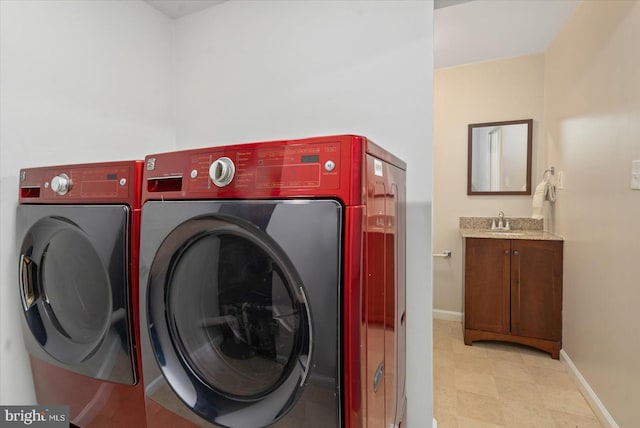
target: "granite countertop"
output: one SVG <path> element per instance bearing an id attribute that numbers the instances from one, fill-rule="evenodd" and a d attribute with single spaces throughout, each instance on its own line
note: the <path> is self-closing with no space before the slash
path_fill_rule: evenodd
<path id="1" fill-rule="evenodd" d="M 509 231 L 491 230 L 491 224 L 495 217 L 460 217 L 460 232 L 463 238 L 513 239 L 565 241 L 563 237 L 543 230 L 543 221 L 538 219 L 511 217 L 504 217 L 509 220 L 511 228 Z"/>
<path id="2" fill-rule="evenodd" d="M 488 229 L 460 229 L 460 232 L 463 238 L 480 238 L 503 239 L 514 239 L 537 240 L 544 240 L 561 241 L 565 240 L 561 236 L 540 230 L 521 230 L 499 231 Z"/>

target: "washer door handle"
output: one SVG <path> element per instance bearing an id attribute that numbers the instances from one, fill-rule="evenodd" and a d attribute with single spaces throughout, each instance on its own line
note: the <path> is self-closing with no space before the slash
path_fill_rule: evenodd
<path id="1" fill-rule="evenodd" d="M 303 386 L 304 385 L 308 377 L 311 366 L 311 361 L 313 350 L 313 334 L 312 325 L 313 324 L 309 323 L 309 346 L 306 365 L 304 367 L 304 372 L 301 378 L 299 386 Z M 299 288 L 305 307 L 307 314 L 307 318 L 310 322 L 311 319 L 309 306 L 306 295 L 304 291 L 303 287 L 300 286 Z"/>
<path id="2" fill-rule="evenodd" d="M 23 306 L 24 310 L 27 311 L 34 305 L 38 297 L 37 289 L 34 285 L 34 280 L 37 274 L 37 265 L 31 258 L 23 254 L 20 256 L 20 267 L 19 282 Z"/>

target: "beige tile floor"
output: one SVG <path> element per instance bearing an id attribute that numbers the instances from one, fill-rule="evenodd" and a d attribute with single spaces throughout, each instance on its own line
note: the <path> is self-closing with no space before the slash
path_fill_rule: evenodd
<path id="1" fill-rule="evenodd" d="M 569 376 L 562 362 L 550 358 L 549 354 L 519 345 L 495 342 L 475 342 L 472 347 L 463 344 L 461 322 L 434 319 L 434 415 L 438 423 L 438 428 L 493 428 L 498 427 L 529 428 L 587 428 L 602 427 Z"/>

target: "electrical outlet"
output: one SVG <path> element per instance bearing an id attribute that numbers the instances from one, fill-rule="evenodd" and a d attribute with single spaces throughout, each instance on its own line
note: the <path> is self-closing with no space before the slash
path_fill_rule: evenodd
<path id="1" fill-rule="evenodd" d="M 564 173 L 563 171 L 559 171 L 558 173 L 557 182 L 557 188 L 560 189 L 564 189 Z"/>
<path id="2" fill-rule="evenodd" d="M 633 162 L 632 160 L 631 182 L 631 189 L 634 190 L 640 190 L 640 160 L 634 160 Z"/>

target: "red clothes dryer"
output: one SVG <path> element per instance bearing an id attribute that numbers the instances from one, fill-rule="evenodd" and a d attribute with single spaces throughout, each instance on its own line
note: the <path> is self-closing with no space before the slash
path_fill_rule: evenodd
<path id="1" fill-rule="evenodd" d="M 206 148 L 147 156 L 143 179 L 143 211 L 141 229 L 140 266 L 141 336 L 148 423 L 152 427 L 213 426 L 234 428 L 283 427 L 289 428 L 368 427 L 384 428 L 401 426 L 405 406 L 405 163 L 361 136 L 341 135 L 290 141 L 278 141 Z"/>
<path id="2" fill-rule="evenodd" d="M 19 202 L 17 209 L 17 232 L 20 303 L 24 313 L 23 322 L 24 342 L 29 353 L 38 403 L 42 405 L 69 405 L 70 421 L 74 426 L 109 427 L 145 427 L 144 392 L 140 368 L 138 314 L 138 254 L 142 160 L 23 169 L 20 173 Z"/>

